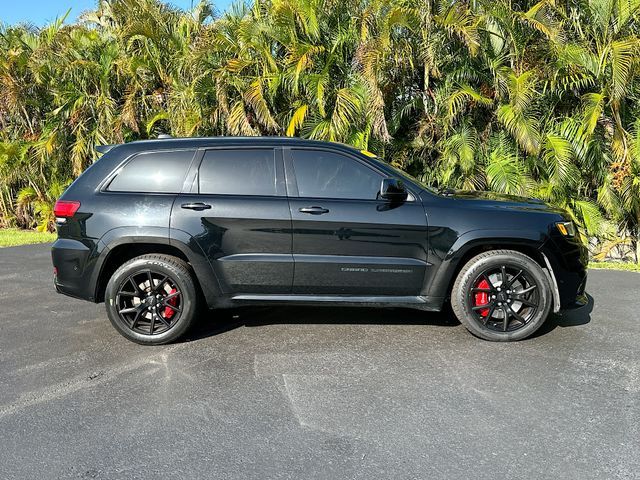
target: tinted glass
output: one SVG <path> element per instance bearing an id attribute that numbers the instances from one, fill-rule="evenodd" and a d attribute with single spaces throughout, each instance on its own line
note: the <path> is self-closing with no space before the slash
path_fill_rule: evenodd
<path id="1" fill-rule="evenodd" d="M 300 197 L 334 198 L 347 199 L 376 199 L 380 189 L 381 181 L 383 177 L 368 167 L 351 158 L 335 153 L 317 150 L 297 150 L 292 150 L 293 163 Z"/>
<path id="2" fill-rule="evenodd" d="M 109 191 L 121 191 L 151 193 L 177 193 L 181 191 L 186 174 L 195 152 L 193 149 L 186 151 L 156 152 L 143 153 L 136 156 L 128 162 L 111 182 L 108 188 Z"/>
<path id="3" fill-rule="evenodd" d="M 199 183 L 200 193 L 205 194 L 264 195 L 276 195 L 276 171 L 274 149 L 247 149 L 227 150 L 221 149 L 219 150 L 210 150 L 206 152 L 199 170 Z"/>

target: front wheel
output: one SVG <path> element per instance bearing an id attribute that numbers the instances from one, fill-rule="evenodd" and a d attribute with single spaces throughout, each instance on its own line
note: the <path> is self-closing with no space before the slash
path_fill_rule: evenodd
<path id="1" fill-rule="evenodd" d="M 534 333 L 545 321 L 549 313 L 552 303 L 551 289 L 547 277 L 539 264 L 529 257 L 519 252 L 510 250 L 494 250 L 477 255 L 468 262 L 459 273 L 454 284 L 451 295 L 452 308 L 459 321 L 472 333 L 484 339 L 494 341 L 512 341 L 524 339 Z"/>
<path id="2" fill-rule="evenodd" d="M 185 333 L 195 319 L 197 308 L 197 291 L 188 265 L 180 259 L 167 255 L 150 254 L 137 257 L 119 267 L 108 282 L 105 294 L 105 303 L 109 319 L 118 332 L 130 340 L 140 344 L 155 345 L 170 343 Z"/>

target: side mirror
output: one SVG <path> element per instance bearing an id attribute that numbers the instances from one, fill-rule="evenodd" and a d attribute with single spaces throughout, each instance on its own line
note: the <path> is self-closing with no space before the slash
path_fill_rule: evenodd
<path id="1" fill-rule="evenodd" d="M 386 200 L 393 202 L 402 202 L 406 200 L 408 196 L 408 192 L 407 191 L 403 181 L 395 178 L 384 178 L 381 183 L 380 193 L 380 197 Z"/>

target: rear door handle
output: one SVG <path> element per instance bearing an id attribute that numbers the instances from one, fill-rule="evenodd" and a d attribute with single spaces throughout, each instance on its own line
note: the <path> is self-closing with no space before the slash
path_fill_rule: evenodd
<path id="1" fill-rule="evenodd" d="M 211 207 L 211 205 L 200 202 L 196 202 L 194 203 L 190 203 L 182 204 L 180 208 L 200 211 L 212 208 Z"/>
<path id="2" fill-rule="evenodd" d="M 309 207 L 303 207 L 299 209 L 299 212 L 304 213 L 312 214 L 315 215 L 319 215 L 324 214 L 329 212 L 329 210 L 325 208 L 317 206 L 311 206 Z"/>

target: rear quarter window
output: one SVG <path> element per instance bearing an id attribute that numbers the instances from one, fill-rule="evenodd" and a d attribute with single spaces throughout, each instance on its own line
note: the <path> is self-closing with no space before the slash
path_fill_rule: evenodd
<path id="1" fill-rule="evenodd" d="M 178 151 L 148 152 L 138 154 L 123 166 L 119 170 L 107 188 L 108 191 L 117 192 L 164 193 L 179 193 L 182 189 L 183 183 L 196 150 L 180 150 Z"/>

